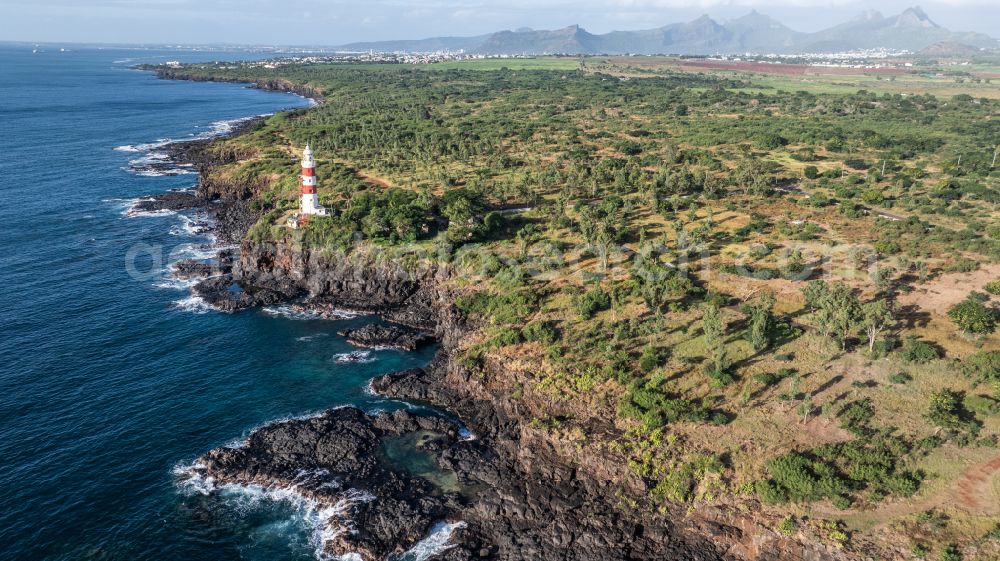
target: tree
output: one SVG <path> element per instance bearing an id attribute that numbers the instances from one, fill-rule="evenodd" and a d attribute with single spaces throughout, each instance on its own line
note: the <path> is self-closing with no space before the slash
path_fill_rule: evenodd
<path id="1" fill-rule="evenodd" d="M 931 423 L 939 427 L 960 432 L 967 431 L 974 434 L 980 429 L 979 424 L 964 407 L 962 394 L 954 391 L 945 389 L 931 394 L 928 409 L 926 416 Z"/>
<path id="2" fill-rule="evenodd" d="M 829 291 L 827 283 L 819 280 L 809 282 L 806 286 L 801 289 L 806 302 L 806 306 L 815 311 L 819 309 L 820 303 Z"/>
<path id="3" fill-rule="evenodd" d="M 709 367 L 707 372 L 714 385 L 719 387 L 727 385 L 734 380 L 727 370 L 729 366 L 726 347 L 723 340 L 726 328 L 725 323 L 718 305 L 713 302 L 705 305 L 703 309 L 703 329 L 706 347 L 712 355 L 712 363 Z"/>
<path id="4" fill-rule="evenodd" d="M 817 327 L 824 336 L 832 337 L 838 341 L 842 348 L 846 348 L 846 343 L 856 330 L 861 313 L 860 303 L 853 290 L 847 285 L 841 282 L 828 284 L 823 281 L 813 281 L 804 288 L 803 292 L 807 305 L 816 311 L 814 317 Z"/>
<path id="5" fill-rule="evenodd" d="M 596 252 L 600 260 L 602 271 L 607 271 L 611 252 L 614 246 L 612 235 L 605 229 L 601 228 L 593 243 Z"/>
<path id="6" fill-rule="evenodd" d="M 460 242 L 468 241 L 475 237 L 479 230 L 478 215 L 482 209 L 482 203 L 479 195 L 467 189 L 453 189 L 445 192 L 442 198 L 441 214 L 448 219 L 448 224 L 447 236 L 451 241 Z"/>
<path id="7" fill-rule="evenodd" d="M 970 296 L 962 302 L 952 307 L 948 312 L 949 318 L 964 332 L 972 334 L 984 334 L 994 332 L 996 319 L 993 311 L 988 308 L 980 301 Z"/>
<path id="8" fill-rule="evenodd" d="M 868 338 L 868 345 L 869 353 L 873 351 L 876 340 L 881 333 L 894 325 L 895 319 L 892 307 L 887 301 L 883 299 L 871 301 L 862 305 L 860 312 L 860 327 L 866 334 Z"/>
<path id="9" fill-rule="evenodd" d="M 527 258 L 528 253 L 531 243 L 533 243 L 537 236 L 537 233 L 533 225 L 528 225 L 518 230 L 515 237 L 518 246 L 519 258 L 522 262 Z"/>
<path id="10" fill-rule="evenodd" d="M 737 186 L 748 196 L 761 196 L 768 193 L 768 180 L 765 168 L 762 162 L 758 159 L 749 155 L 741 161 L 733 173 L 733 178 Z"/>
<path id="11" fill-rule="evenodd" d="M 854 332 L 860 315 L 860 307 L 858 299 L 853 290 L 845 284 L 837 282 L 831 285 L 831 290 L 825 303 L 825 307 L 832 323 L 832 333 L 840 343 L 842 349 L 846 349 L 846 342 Z"/>
<path id="12" fill-rule="evenodd" d="M 769 332 L 773 323 L 772 309 L 776 298 L 770 293 L 766 293 L 755 300 L 744 304 L 742 310 L 748 317 L 747 339 L 755 351 L 760 351 L 768 347 L 770 343 Z"/>

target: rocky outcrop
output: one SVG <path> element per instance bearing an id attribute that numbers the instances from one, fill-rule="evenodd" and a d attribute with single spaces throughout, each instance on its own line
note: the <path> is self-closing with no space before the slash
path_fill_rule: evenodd
<path id="1" fill-rule="evenodd" d="M 224 274 L 220 276 L 206 278 L 195 285 L 192 290 L 209 305 L 222 312 L 235 312 L 251 308 L 277 304 L 299 297 L 301 293 L 295 285 L 287 285 L 282 288 L 274 288 L 250 286 L 245 288 L 234 282 L 231 274 Z"/>
<path id="2" fill-rule="evenodd" d="M 447 271 L 435 267 L 409 270 L 394 262 L 379 259 L 378 255 L 358 251 L 351 254 L 305 249 L 292 243 L 259 243 L 248 240 L 241 245 L 240 259 L 233 272 L 233 280 L 247 289 L 264 289 L 306 296 L 315 304 L 377 315 L 393 323 L 434 334 L 440 337 L 448 334 L 440 327 L 455 317 L 452 311 L 453 296 L 441 289 L 438 281 L 448 275 Z"/>
<path id="3" fill-rule="evenodd" d="M 315 505 L 313 510 L 333 513 L 321 522 L 327 525 L 323 547 L 331 557 L 353 553 L 368 561 L 380 561 L 391 555 L 402 553 L 427 535 L 435 523 L 449 519 L 462 509 L 462 499 L 455 491 L 442 489 L 386 459 L 382 449 L 386 439 L 419 432 L 422 438 L 414 446 L 442 450 L 459 443 L 455 426 L 439 418 L 413 415 L 405 411 L 371 418 L 356 408 L 339 408 L 311 418 L 282 421 L 255 431 L 242 446 L 235 448 L 217 448 L 201 457 L 187 473 L 188 477 L 211 481 L 213 486 L 238 485 L 290 492 Z"/>
<path id="4" fill-rule="evenodd" d="M 409 351 L 414 351 L 432 341 L 432 337 L 426 333 L 410 328 L 391 325 L 369 324 L 356 329 L 347 329 L 337 332 L 350 344 L 361 347 L 372 348 L 391 348 Z"/>
<path id="5" fill-rule="evenodd" d="M 637 522 L 621 515 L 611 499 L 573 475 L 573 469 L 547 459 L 544 470 L 528 474 L 514 470 L 506 459 L 497 455 L 488 440 L 460 440 L 455 426 L 438 417 L 412 415 L 405 411 L 372 417 L 352 408 L 339 408 L 313 418 L 285 421 L 257 430 L 238 448 L 217 448 L 198 460 L 188 475 L 221 485 L 248 485 L 290 491 L 316 504 L 317 510 L 334 509 L 340 514 L 330 520 L 324 549 L 332 556 L 356 553 L 366 560 L 380 560 L 414 546 L 439 521 L 463 521 L 467 526 L 451 538 L 454 548 L 444 553 L 445 559 L 550 560 L 620 561 L 645 559 L 652 560 L 715 561 L 720 559 L 712 543 L 681 538 L 663 517 Z M 384 449 L 387 438 L 413 435 L 414 453 L 428 453 L 436 460 L 442 473 L 454 474 L 460 484 L 454 489 L 440 487 L 424 474 L 415 475 L 388 459 Z"/>
<path id="6" fill-rule="evenodd" d="M 184 190 L 169 191 L 147 197 L 137 200 L 130 209 L 130 212 L 141 213 L 164 211 L 176 211 L 194 209 L 204 206 L 204 201 L 198 198 L 193 192 Z"/>

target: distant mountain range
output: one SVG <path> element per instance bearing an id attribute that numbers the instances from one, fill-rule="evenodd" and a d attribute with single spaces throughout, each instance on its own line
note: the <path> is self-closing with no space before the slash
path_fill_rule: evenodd
<path id="1" fill-rule="evenodd" d="M 887 17 L 875 11 L 869 11 L 852 20 L 818 32 L 806 33 L 795 31 L 776 20 L 755 11 L 735 20 L 719 23 L 706 15 L 689 22 L 671 24 L 654 29 L 593 34 L 576 25 L 556 30 L 520 29 L 470 37 L 440 37 L 425 39 L 351 43 L 339 48 L 354 51 L 407 52 L 464 51 L 468 53 L 497 55 L 546 54 L 690 54 L 694 55 L 760 53 L 819 53 L 881 48 L 918 51 L 939 43 L 956 44 L 976 48 L 998 48 L 1000 44 L 996 39 L 980 33 L 950 31 L 933 22 L 921 8 L 914 6 L 895 16 Z"/>

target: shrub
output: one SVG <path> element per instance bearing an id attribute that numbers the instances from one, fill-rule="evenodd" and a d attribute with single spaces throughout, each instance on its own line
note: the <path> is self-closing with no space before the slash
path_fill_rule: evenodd
<path id="1" fill-rule="evenodd" d="M 861 436 L 869 433 L 869 422 L 874 417 L 875 411 L 870 399 L 864 398 L 849 404 L 842 409 L 839 415 L 841 419 L 841 427 L 856 435 Z"/>
<path id="2" fill-rule="evenodd" d="M 662 376 L 653 376 L 649 381 L 635 380 L 629 384 L 627 391 L 622 397 L 618 405 L 618 412 L 623 416 L 642 421 L 647 429 L 655 429 L 667 423 L 682 420 L 697 422 L 705 422 L 711 419 L 712 413 L 708 402 L 703 400 L 699 401 L 685 399 L 662 391 L 659 386 L 662 381 Z"/>
<path id="3" fill-rule="evenodd" d="M 895 241 L 889 240 L 879 240 L 874 245 L 875 251 L 882 255 L 892 255 L 900 252 L 900 247 Z"/>
<path id="4" fill-rule="evenodd" d="M 655 369 L 659 366 L 661 358 L 660 359 L 660 354 L 656 348 L 648 344 L 643 350 L 639 360 L 639 365 L 642 372 L 648 373 Z"/>
<path id="5" fill-rule="evenodd" d="M 939 353 L 936 347 L 914 336 L 909 336 L 904 341 L 900 350 L 900 354 L 904 360 L 916 363 L 926 363 L 932 360 L 939 358 Z"/>
<path id="6" fill-rule="evenodd" d="M 788 140 L 776 133 L 770 132 L 765 132 L 757 135 L 755 138 L 755 142 L 759 148 L 769 150 L 776 149 L 788 144 Z"/>
<path id="7" fill-rule="evenodd" d="M 962 394 L 951 390 L 942 390 L 931 394 L 928 410 L 926 416 L 929 421 L 936 426 L 958 432 L 968 432 L 974 434 L 978 432 L 979 424 L 969 412 L 964 407 Z"/>
<path id="8" fill-rule="evenodd" d="M 962 365 L 962 372 L 975 379 L 980 382 L 987 382 L 1000 380 L 1000 351 L 982 351 L 973 354 L 966 358 Z"/>
<path id="9" fill-rule="evenodd" d="M 779 533 L 785 536 L 792 536 L 797 529 L 797 525 L 794 519 L 790 514 L 781 521 L 776 529 Z"/>
<path id="10" fill-rule="evenodd" d="M 997 281 L 992 281 L 986 284 L 984 288 L 989 294 L 996 295 L 1000 295 L 1000 280 L 995 280 Z"/>
<path id="11" fill-rule="evenodd" d="M 765 487 L 770 499 L 782 499 L 772 502 L 815 500 L 844 494 L 848 489 L 847 484 L 832 467 L 821 461 L 811 459 L 803 454 L 793 451 L 773 459 L 767 463 L 766 467 L 771 479 Z"/>
<path id="12" fill-rule="evenodd" d="M 483 291 L 459 297 L 456 301 L 456 307 L 466 315 L 477 315 L 487 319 L 492 323 L 501 325 L 519 323 L 532 312 L 534 303 L 529 296 L 523 293 L 513 292 L 498 294 Z"/>
<path id="13" fill-rule="evenodd" d="M 948 544 L 942 551 L 939 557 L 939 561 L 961 561 L 962 557 L 956 545 L 952 544 Z"/>
<path id="14" fill-rule="evenodd" d="M 558 339 L 558 333 L 551 323 L 546 321 L 536 321 L 528 324 L 523 328 L 521 334 L 526 341 L 532 342 L 536 342 L 544 344 L 550 344 L 554 342 Z"/>
<path id="15" fill-rule="evenodd" d="M 958 257 L 957 259 L 945 265 L 943 269 L 947 272 L 953 272 L 966 273 L 976 271 L 979 267 L 979 263 L 972 259 L 965 257 Z"/>
<path id="16" fill-rule="evenodd" d="M 817 167 L 811 165 L 804 168 L 804 176 L 808 179 L 815 179 L 819 177 L 819 172 Z"/>
<path id="17" fill-rule="evenodd" d="M 948 312 L 949 318 L 964 332 L 972 334 L 984 334 L 993 332 L 995 328 L 995 316 L 994 312 L 977 299 L 971 298 L 967 299 L 951 308 Z"/>
<path id="18" fill-rule="evenodd" d="M 892 383 L 897 384 L 904 384 L 912 380 L 911 376 L 903 372 L 898 372 L 890 375 L 888 380 Z"/>
<path id="19" fill-rule="evenodd" d="M 498 348 L 508 346 L 515 345 L 521 342 L 521 335 L 519 331 L 508 328 L 503 328 L 496 332 L 490 339 L 490 346 Z"/>
<path id="20" fill-rule="evenodd" d="M 578 296 L 574 300 L 574 305 L 579 316 L 583 319 L 590 319 L 598 312 L 608 309 L 611 303 L 609 295 L 599 286 L 594 286 L 590 291 Z"/>
<path id="21" fill-rule="evenodd" d="M 856 170 L 864 170 L 868 169 L 869 165 L 865 160 L 861 159 L 846 159 L 844 162 L 845 165 L 850 168 Z"/>

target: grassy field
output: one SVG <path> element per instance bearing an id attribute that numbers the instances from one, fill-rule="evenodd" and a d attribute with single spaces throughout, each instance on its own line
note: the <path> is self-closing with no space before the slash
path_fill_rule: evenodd
<path id="1" fill-rule="evenodd" d="M 580 59 L 569 57 L 540 57 L 534 58 L 492 59 L 445 62 L 431 64 L 419 67 L 429 70 L 445 70 L 449 69 L 481 71 L 492 71 L 504 69 L 517 71 L 522 70 L 580 70 Z"/>
<path id="2" fill-rule="evenodd" d="M 861 89 L 872 91 L 917 95 L 929 94 L 947 97 L 964 94 L 992 99 L 1000 98 L 1000 81 L 988 76 L 1000 76 L 1000 65 L 986 64 L 973 64 L 966 66 L 939 66 L 916 69 L 911 68 L 899 73 L 889 73 L 844 69 L 835 69 L 836 73 L 821 67 L 811 67 L 806 75 L 787 75 L 778 64 L 773 72 L 759 71 L 760 64 L 744 71 L 701 67 L 691 61 L 667 57 L 638 57 L 634 58 L 599 58 L 587 61 L 592 69 L 614 73 L 637 75 L 653 75 L 664 72 L 687 72 L 748 81 L 750 86 L 737 89 L 749 93 L 762 93 L 806 91 L 815 94 L 852 94 Z M 967 74 L 962 76 L 946 75 L 955 71 Z"/>

